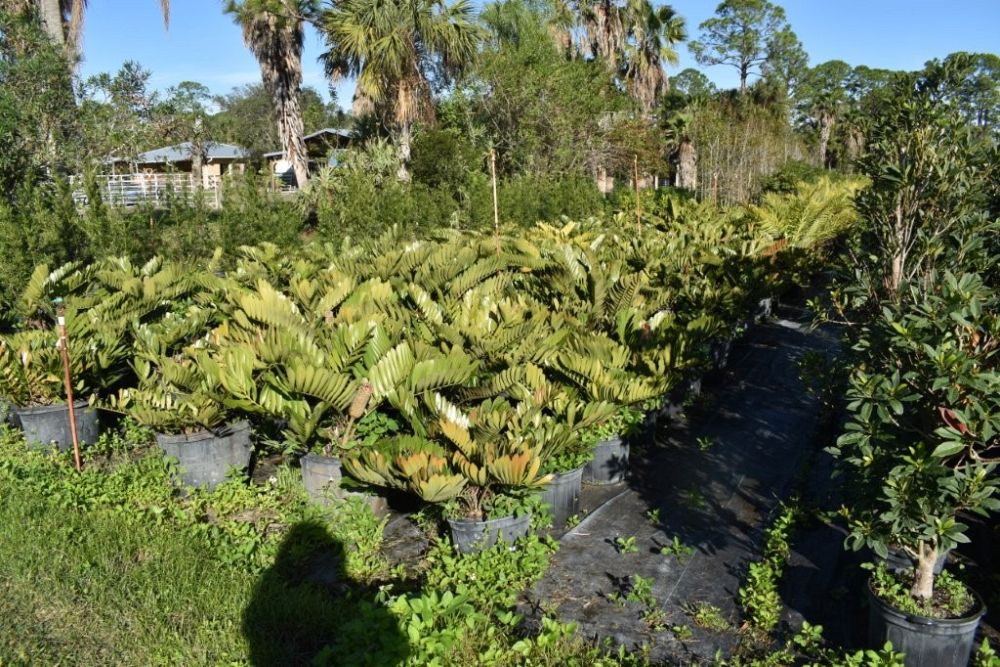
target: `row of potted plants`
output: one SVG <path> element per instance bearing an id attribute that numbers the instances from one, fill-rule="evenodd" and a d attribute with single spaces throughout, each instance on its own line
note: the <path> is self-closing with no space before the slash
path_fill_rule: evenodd
<path id="1" fill-rule="evenodd" d="M 663 220 L 637 234 L 611 223 L 569 223 L 560 229 L 541 225 L 496 248 L 492 238 L 468 233 L 411 243 L 393 234 L 366 244 L 334 248 L 314 244 L 293 255 L 272 246 L 247 247 L 223 272 L 219 255 L 199 271 L 156 259 L 140 266 L 116 257 L 85 267 L 39 268 L 18 304 L 19 330 L 0 338 L 0 397 L 14 404 L 27 431 L 34 411 L 47 409 L 66 424 L 52 299 L 65 299 L 75 394 L 90 400 L 78 413 L 80 439 L 92 440 L 93 406 L 125 414 L 156 431 L 158 445 L 179 462 L 184 484 L 213 487 L 234 468 L 246 469 L 254 448 L 250 424 L 263 444 L 309 455 L 302 464 L 306 480 L 338 479 L 340 468 L 361 485 L 399 489 L 448 508 L 456 535 L 482 536 L 482 526 L 466 530 L 462 521 L 484 521 L 527 506 L 527 495 L 546 486 L 550 501 L 577 496 L 579 479 L 614 484 L 624 479 L 629 444 L 620 437 L 645 416 L 639 406 L 658 404 L 694 370 L 712 365 L 711 349 L 729 336 L 773 287 L 762 239 L 751 228 L 693 205 L 690 219 Z M 69 445 L 66 432 L 30 431 L 31 440 Z"/>

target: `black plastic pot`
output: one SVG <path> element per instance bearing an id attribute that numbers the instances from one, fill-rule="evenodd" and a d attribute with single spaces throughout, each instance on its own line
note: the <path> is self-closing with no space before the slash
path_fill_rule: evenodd
<path id="1" fill-rule="evenodd" d="M 244 420 L 212 430 L 205 430 L 190 434 L 170 435 L 156 433 L 157 443 L 167 456 L 177 459 L 181 482 L 185 485 L 212 490 L 220 483 L 225 480 L 233 468 L 244 473 L 249 465 L 252 452 L 250 425 Z"/>
<path id="2" fill-rule="evenodd" d="M 901 549 L 889 548 L 887 557 L 883 559 L 888 569 L 892 572 L 899 573 L 914 568 L 917 563 L 906 552 Z M 937 557 L 934 567 L 934 574 L 940 574 L 943 570 L 949 552 L 944 552 Z"/>
<path id="3" fill-rule="evenodd" d="M 692 398 L 700 396 L 702 392 L 702 377 L 699 375 L 686 380 L 685 391 L 686 396 Z"/>
<path id="4" fill-rule="evenodd" d="M 727 338 L 725 339 L 713 341 L 710 346 L 710 353 L 712 358 L 712 362 L 714 370 L 722 370 L 727 367 L 733 342 L 732 339 Z"/>
<path id="5" fill-rule="evenodd" d="M 6 401 L 0 400 L 0 425 L 7 424 L 16 425 L 16 415 L 14 407 Z"/>
<path id="6" fill-rule="evenodd" d="M 300 459 L 301 472 L 304 486 L 311 500 L 320 504 L 329 504 L 333 498 L 342 497 L 343 493 L 340 489 L 340 481 L 342 477 L 341 463 L 339 457 L 308 454 Z"/>
<path id="7" fill-rule="evenodd" d="M 29 447 L 37 448 L 48 448 L 54 444 L 59 450 L 66 450 L 72 447 L 72 438 L 68 406 L 64 404 L 40 407 L 14 408 Z M 99 434 L 98 416 L 96 409 L 90 407 L 86 399 L 74 402 L 78 441 L 82 443 L 95 443 Z"/>
<path id="8" fill-rule="evenodd" d="M 544 503 L 548 504 L 553 516 L 553 527 L 562 528 L 569 517 L 579 513 L 579 501 L 582 485 L 582 477 L 584 465 L 572 470 L 555 474 L 543 492 L 541 498 Z"/>
<path id="9" fill-rule="evenodd" d="M 891 641 L 894 649 L 905 654 L 904 663 L 907 667 L 966 667 L 969 661 L 977 628 L 986 609 L 980 597 L 972 591 L 975 602 L 974 610 L 961 619 L 933 619 L 907 613 L 890 606 L 876 596 L 869 583 L 868 592 L 870 605 L 869 624 L 869 641 L 872 646 L 882 647 L 886 641 Z"/>
<path id="10" fill-rule="evenodd" d="M 299 460 L 304 486 L 311 500 L 317 504 L 326 505 L 332 504 L 335 500 L 353 497 L 360 497 L 371 509 L 374 514 L 379 517 L 386 515 L 389 509 L 387 501 L 384 497 L 377 495 L 347 491 L 340 488 L 340 482 L 343 477 L 341 463 L 339 457 L 308 454 Z"/>
<path id="11" fill-rule="evenodd" d="M 619 437 L 598 442 L 594 447 L 594 459 L 586 464 L 583 475 L 583 481 L 592 484 L 616 484 L 624 482 L 628 473 L 629 444 Z"/>
<path id="12" fill-rule="evenodd" d="M 505 517 L 483 521 L 463 519 L 448 519 L 454 545 L 459 552 L 464 554 L 473 553 L 488 549 L 496 544 L 499 537 L 503 538 L 504 542 L 511 544 L 517 539 L 526 535 L 530 526 L 531 514 L 526 514 L 518 517 Z"/>

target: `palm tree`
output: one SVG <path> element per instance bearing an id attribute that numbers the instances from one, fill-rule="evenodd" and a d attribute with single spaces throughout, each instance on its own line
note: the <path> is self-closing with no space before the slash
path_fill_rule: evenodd
<path id="1" fill-rule="evenodd" d="M 55 44 L 63 47 L 74 62 L 78 61 L 82 44 L 82 29 L 87 0 L 33 0 L 43 27 L 48 37 Z M 170 4 L 169 0 L 160 0 L 165 28 L 168 27 Z"/>
<path id="2" fill-rule="evenodd" d="M 668 4 L 654 8 L 648 0 L 630 0 L 624 9 L 623 16 L 629 38 L 623 44 L 622 75 L 627 91 L 640 105 L 644 112 L 649 113 L 659 98 L 669 90 L 669 81 L 664 69 L 664 63 L 674 64 L 678 63 L 678 55 L 673 46 L 687 38 L 684 21 Z"/>
<path id="3" fill-rule="evenodd" d="M 579 20 L 585 30 L 592 57 L 603 59 L 611 70 L 618 70 L 619 57 L 627 37 L 624 10 L 613 0 L 578 0 Z"/>
<path id="4" fill-rule="evenodd" d="M 406 164 L 409 159 L 413 124 L 420 121 L 432 121 L 434 116 L 431 95 L 433 85 L 443 85 L 474 57 L 483 34 L 473 15 L 473 8 L 469 0 L 459 0 L 449 5 L 442 0 L 346 0 L 339 2 L 328 0 L 329 4 L 318 23 L 329 50 L 321 56 L 330 78 L 357 77 L 353 108 L 356 115 L 375 114 L 396 133 L 401 161 L 399 176 L 405 181 L 409 176 Z"/>
<path id="5" fill-rule="evenodd" d="M 291 163 L 298 186 L 303 187 L 308 179 L 308 158 L 304 141 L 304 128 L 300 99 L 302 76 L 302 55 L 305 20 L 311 17 L 313 3 L 309 0 L 228 0 L 226 9 L 242 28 L 244 41 L 259 63 L 264 87 L 272 98 L 285 159 Z"/>

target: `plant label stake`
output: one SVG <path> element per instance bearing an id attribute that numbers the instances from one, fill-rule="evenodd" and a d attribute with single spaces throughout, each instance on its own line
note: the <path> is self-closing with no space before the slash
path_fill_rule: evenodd
<path id="1" fill-rule="evenodd" d="M 639 183 L 638 156 L 634 154 L 634 163 L 633 167 L 634 185 L 636 200 L 636 210 L 637 232 L 641 232 L 641 205 Z"/>
<path id="2" fill-rule="evenodd" d="M 69 355 L 68 349 L 69 345 L 65 322 L 65 310 L 61 299 L 56 299 L 57 324 L 59 331 L 58 345 L 60 349 L 64 368 L 64 380 L 66 389 L 71 436 L 73 445 L 75 467 L 78 472 L 82 470 L 81 458 L 76 423 Z"/>
<path id="3" fill-rule="evenodd" d="M 490 162 L 492 182 L 493 201 L 496 244 L 496 253 L 499 258 L 500 255 L 500 235 L 498 211 L 497 182 L 496 178 L 495 149 L 491 148 L 490 157 Z"/>

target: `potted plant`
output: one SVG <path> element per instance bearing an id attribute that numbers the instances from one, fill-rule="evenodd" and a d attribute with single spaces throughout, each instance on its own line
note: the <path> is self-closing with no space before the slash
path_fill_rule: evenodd
<path id="1" fill-rule="evenodd" d="M 226 406 L 220 396 L 217 362 L 203 351 L 189 349 L 185 352 L 165 358 L 147 354 L 132 361 L 138 380 L 138 387 L 123 389 L 109 401 L 110 409 L 130 415 L 136 422 L 153 430 L 157 444 L 167 456 L 177 461 L 180 481 L 184 485 L 212 490 L 235 471 L 246 474 L 253 450 L 250 424 L 235 411 Z"/>
<path id="2" fill-rule="evenodd" d="M 20 424 L 29 445 L 39 447 L 55 446 L 62 451 L 72 446 L 72 440 L 64 379 L 64 369 L 57 330 L 40 328 L 21 332 L 0 338 L 0 399 L 12 406 L 12 413 Z M 81 328 L 76 330 L 88 344 L 74 345 L 69 356 L 73 386 L 77 436 L 80 443 L 96 442 L 99 432 L 97 411 L 91 404 L 95 390 L 114 383 L 120 376 L 117 366 L 120 347 L 97 335 L 86 336 Z"/>
<path id="3" fill-rule="evenodd" d="M 1000 508 L 1000 486 L 995 463 L 1000 450 L 1000 369 L 996 343 L 1000 330 L 995 314 L 1000 301 L 978 276 L 943 274 L 931 289 L 911 290 L 898 306 L 884 308 L 869 324 L 857 348 L 864 352 L 863 361 L 853 372 L 848 393 L 850 416 L 846 431 L 833 449 L 854 481 L 859 496 L 850 513 L 848 545 L 857 550 L 866 546 L 885 559 L 893 549 L 905 553 L 913 567 L 894 572 L 884 564 L 876 568 L 867 588 L 871 599 L 871 641 L 879 646 L 887 639 L 907 655 L 907 665 L 966 665 L 978 623 L 985 610 L 977 594 L 937 567 L 944 552 L 969 540 L 961 516 L 966 513 L 985 515 Z"/>
<path id="4" fill-rule="evenodd" d="M 613 415 L 616 410 L 614 405 L 606 402 L 588 403 L 581 408 L 581 404 L 567 396 L 562 400 L 553 401 L 553 416 L 548 443 L 543 452 L 542 472 L 552 477 L 542 490 L 541 501 L 549 507 L 554 527 L 562 528 L 569 517 L 578 514 L 584 469 L 594 456 L 593 443 L 583 436 L 589 428 Z"/>
<path id="5" fill-rule="evenodd" d="M 541 473 L 544 425 L 538 406 L 526 401 L 513 405 L 505 398 L 483 400 L 466 414 L 438 395 L 430 409 L 438 420 L 429 431 L 431 437 L 401 436 L 383 441 L 378 447 L 351 451 L 343 460 L 344 467 L 355 479 L 378 486 L 404 489 L 429 502 L 443 505 L 455 546 L 463 554 L 491 547 L 500 537 L 509 543 L 528 532 L 531 518 L 524 501 L 528 491 L 544 486 L 551 478 Z"/>
<path id="6" fill-rule="evenodd" d="M 629 438 L 641 429 L 645 415 L 641 410 L 633 406 L 625 405 L 619 407 L 609 418 L 584 430 L 581 434 L 582 442 L 592 448 L 593 458 L 586 464 L 583 475 L 583 481 L 592 484 L 618 484 L 624 482 L 628 476 L 630 447 Z"/>
<path id="7" fill-rule="evenodd" d="M 374 447 L 377 443 L 398 433 L 400 424 L 391 417 L 379 411 L 366 409 L 374 389 L 370 383 L 364 382 L 359 387 L 344 419 L 329 431 L 329 437 L 324 444 L 315 446 L 299 460 L 304 487 L 312 500 L 320 504 L 329 504 L 332 500 L 353 497 L 361 497 L 378 517 L 388 512 L 388 503 L 384 496 L 350 490 L 342 487 L 343 474 L 341 456 L 357 449 Z"/>

